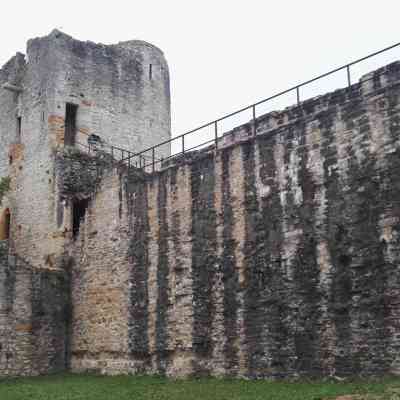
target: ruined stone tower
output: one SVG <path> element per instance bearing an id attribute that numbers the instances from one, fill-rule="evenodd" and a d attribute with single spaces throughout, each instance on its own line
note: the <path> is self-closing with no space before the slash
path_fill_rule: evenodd
<path id="1" fill-rule="evenodd" d="M 31 275 L 41 270 L 46 271 L 60 270 L 66 242 L 71 241 L 74 203 L 64 198 L 60 191 L 60 180 L 56 170 L 57 155 L 67 147 L 81 151 L 88 145 L 88 138 L 94 138 L 104 146 L 112 144 L 133 153 L 170 138 L 170 99 L 168 66 L 162 52 L 151 44 L 136 40 L 107 45 L 79 41 L 55 29 L 47 36 L 28 41 L 26 57 L 18 52 L 0 71 L 0 178 L 11 177 L 10 190 L 0 206 L 0 240 L 5 240 L 1 248 L 3 253 L 9 253 L 8 268 L 12 269 L 16 263 L 24 263 L 30 274 L 24 281 L 25 288 L 17 285 L 17 300 L 5 305 L 6 298 L 12 299 L 14 294 L 5 295 L 5 280 L 0 280 L 0 342 L 0 371 L 26 373 L 38 368 L 47 371 L 49 366 L 40 367 L 33 361 L 32 350 L 39 345 L 32 339 L 38 317 L 33 318 L 34 303 L 27 305 L 26 300 L 34 295 L 34 286 L 44 284 L 36 283 Z M 54 344 L 54 339 L 43 339 L 52 329 L 41 332 L 43 352 L 56 352 L 55 358 L 62 359 L 59 349 L 63 344 Z M 4 342 L 14 335 L 25 336 L 24 340 L 16 339 L 14 345 Z M 16 320 L 5 319 L 7 310 L 9 319 L 11 306 Z M 160 156 L 170 155 L 167 145 Z M 1 331 L 12 327 L 13 334 Z M 7 280 L 15 279 L 10 271 Z M 46 302 L 58 302 L 49 297 Z"/>
<path id="2" fill-rule="evenodd" d="M 26 60 L 21 53 L 10 60 L 0 72 L 1 93 L 0 128 L 1 153 L 0 158 L 0 177 L 12 176 L 13 192 L 10 200 L 11 228 L 11 243 L 18 247 L 18 253 L 25 254 L 32 263 L 40 265 L 44 257 L 51 256 L 55 249 L 49 249 L 49 241 L 63 235 L 69 224 L 63 217 L 63 204 L 59 201 L 55 171 L 55 153 L 66 145 L 77 146 L 86 145 L 89 135 L 95 135 L 103 141 L 134 152 L 168 139 L 170 135 L 170 106 L 168 66 L 161 51 L 154 46 L 142 41 L 130 41 L 108 46 L 78 41 L 55 29 L 50 35 L 28 41 Z M 57 240 L 52 244 L 57 248 Z"/>

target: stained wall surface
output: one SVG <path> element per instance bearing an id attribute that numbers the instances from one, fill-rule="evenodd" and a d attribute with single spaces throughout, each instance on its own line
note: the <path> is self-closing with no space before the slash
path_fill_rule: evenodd
<path id="1" fill-rule="evenodd" d="M 253 138 L 250 124 L 239 127 L 220 141 L 217 151 L 211 148 L 176 159 L 159 172 L 149 175 L 114 169 L 105 174 L 90 203 L 83 225 L 70 253 L 74 260 L 72 277 L 73 303 L 71 362 L 72 371 L 96 370 L 105 373 L 165 373 L 172 376 L 211 375 L 270 377 L 375 375 L 400 372 L 400 274 L 399 269 L 400 205 L 400 63 L 395 63 L 362 78 L 362 82 L 276 113 L 266 115 L 257 119 L 257 135 Z"/>
<path id="2" fill-rule="evenodd" d="M 0 376 L 26 376 L 58 372 L 63 371 L 68 367 L 69 353 L 69 325 L 71 311 L 70 306 L 70 290 L 68 273 L 58 270 L 39 270 L 33 267 L 18 257 L 9 255 L 7 241 L 1 241 L 0 246 Z"/>

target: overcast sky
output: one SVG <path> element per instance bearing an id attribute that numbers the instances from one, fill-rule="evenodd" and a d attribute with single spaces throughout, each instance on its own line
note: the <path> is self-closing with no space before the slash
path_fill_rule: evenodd
<path id="1" fill-rule="evenodd" d="M 183 0 L 116 0 L 110 1 L 94 0 L 33 0 L 27 1 L 7 1 L 2 4 L 0 31 L 1 42 L 0 65 L 4 64 L 17 51 L 25 52 L 25 44 L 29 38 L 46 35 L 55 27 L 79 39 L 109 44 L 132 39 L 148 40 L 162 49 L 168 61 L 171 73 L 172 117 L 173 135 L 178 134 L 263 98 L 343 64 L 400 41 L 400 0 L 369 1 L 341 0 L 266 1 L 204 0 L 197 1 Z M 381 58 L 364 66 L 362 71 L 357 71 L 357 75 L 396 59 L 400 59 L 400 48 L 385 59 Z M 321 93 L 341 85 L 346 80 L 344 75 L 318 87 Z M 311 91 L 303 95 L 317 94 Z M 295 100 L 288 98 L 289 104 Z"/>

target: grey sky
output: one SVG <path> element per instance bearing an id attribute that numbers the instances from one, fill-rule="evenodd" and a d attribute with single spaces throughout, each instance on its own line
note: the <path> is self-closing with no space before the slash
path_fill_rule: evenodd
<path id="1" fill-rule="evenodd" d="M 56 27 L 78 39 L 104 43 L 108 44 L 136 38 L 148 41 L 160 47 L 164 52 L 169 63 L 171 74 L 173 133 L 175 135 L 305 80 L 379 49 L 400 41 L 400 1 L 391 0 L 371 1 L 338 0 L 332 1 L 314 0 L 294 1 L 218 0 L 186 1 L 180 0 L 156 1 L 117 0 L 111 1 L 75 0 L 61 1 L 40 0 L 34 1 L 5 2 L 2 6 L 0 65 L 4 64 L 16 51 L 25 51 L 25 43 L 30 38 L 47 34 Z M 400 48 L 390 55 L 365 65 L 362 70 L 356 71 L 358 75 L 390 61 L 400 58 Z M 344 75 L 342 80 L 337 77 L 320 88 L 321 93 L 340 85 L 346 81 Z M 287 105 L 295 100 L 287 98 Z M 310 90 L 309 95 L 318 93 Z"/>

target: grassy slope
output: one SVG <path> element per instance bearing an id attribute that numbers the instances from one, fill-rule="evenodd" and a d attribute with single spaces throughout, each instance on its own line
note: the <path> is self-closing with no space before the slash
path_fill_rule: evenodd
<path id="1" fill-rule="evenodd" d="M 60 375 L 54 376 L 31 378 L 25 378 L 0 382 L 0 400 L 102 400 L 149 399 L 156 400 L 160 399 L 187 400 L 207 399 L 218 400 L 254 399 L 293 400 L 313 400 L 329 398 L 334 398 L 340 395 L 358 393 L 372 393 L 381 394 L 385 392 L 387 388 L 400 385 L 400 380 L 390 379 L 372 382 L 363 381 L 343 383 L 321 382 L 301 382 L 294 383 L 280 382 L 208 379 L 179 381 L 173 381 L 156 377 L 131 377 L 127 376 L 111 377 L 106 377 L 83 375 Z"/>

